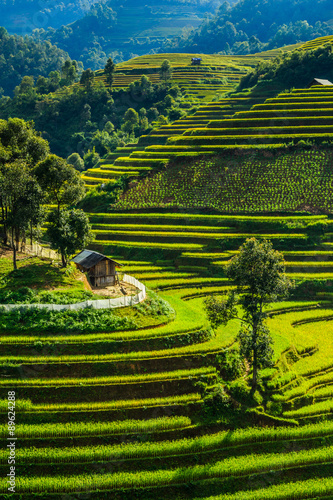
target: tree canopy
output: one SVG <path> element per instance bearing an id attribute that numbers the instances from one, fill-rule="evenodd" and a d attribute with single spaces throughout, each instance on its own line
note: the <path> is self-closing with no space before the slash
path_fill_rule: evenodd
<path id="1" fill-rule="evenodd" d="M 63 205 L 73 205 L 82 199 L 85 192 L 84 183 L 80 176 L 79 172 L 76 170 L 63 159 L 54 155 L 49 155 L 46 159 L 39 162 L 33 170 L 33 174 L 37 179 L 40 185 L 45 192 L 47 202 L 56 204 L 58 212 Z"/>
<path id="2" fill-rule="evenodd" d="M 312 0 L 241 0 L 232 5 L 226 1 L 221 4 L 214 16 L 206 19 L 198 28 L 166 42 L 160 52 L 178 52 L 201 53 L 248 54 L 306 41 L 310 39 L 333 34 L 333 29 L 329 22 L 331 17 L 331 0 L 318 0 L 314 10 Z"/>
<path id="3" fill-rule="evenodd" d="M 60 253 L 62 257 L 62 262 L 65 267 L 67 264 L 68 258 L 78 250 L 80 250 L 87 246 L 93 239 L 93 235 L 88 217 L 83 210 L 77 209 L 65 210 L 67 209 L 61 209 L 63 210 L 50 212 L 48 219 L 49 224 L 46 232 L 46 236 L 51 245 L 52 248 Z"/>
<path id="4" fill-rule="evenodd" d="M 232 319 L 240 319 L 242 325 L 238 337 L 240 344 L 240 350 L 251 366 L 253 371 L 252 380 L 252 391 L 256 391 L 258 369 L 269 365 L 272 359 L 273 353 L 271 346 L 272 341 L 265 323 L 266 313 L 265 309 L 271 303 L 280 300 L 286 296 L 289 290 L 293 285 L 285 273 L 284 259 L 282 254 L 274 250 L 270 241 L 265 240 L 261 241 L 252 238 L 247 240 L 239 249 L 239 254 L 232 258 L 226 266 L 226 275 L 235 283 L 236 289 L 229 292 L 226 298 L 220 301 L 213 296 L 206 298 L 205 305 L 209 320 L 214 328 L 222 324 L 226 324 Z M 239 307 L 242 312 L 239 316 Z"/>

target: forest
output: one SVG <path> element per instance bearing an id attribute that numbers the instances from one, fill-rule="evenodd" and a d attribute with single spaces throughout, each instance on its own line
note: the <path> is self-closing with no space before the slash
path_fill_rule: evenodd
<path id="1" fill-rule="evenodd" d="M 69 57 L 67 53 L 48 42 L 38 42 L 27 36 L 9 35 L 5 28 L 0 27 L 0 94 L 12 95 L 14 88 L 20 83 L 24 76 L 28 75 L 32 77 L 47 76 L 52 72 L 60 70 L 62 65 Z"/>
<path id="2" fill-rule="evenodd" d="M 162 51 L 221 53 L 226 54 L 240 54 L 253 53 L 306 41 L 318 37 L 333 34 L 333 28 L 328 23 L 333 16 L 330 0 L 321 0 L 317 2 L 314 10 L 311 0 L 279 0 L 272 2 L 265 0 L 241 0 L 232 6 L 227 2 L 222 3 L 213 18 L 205 20 L 198 29 L 167 42 L 163 46 Z"/>

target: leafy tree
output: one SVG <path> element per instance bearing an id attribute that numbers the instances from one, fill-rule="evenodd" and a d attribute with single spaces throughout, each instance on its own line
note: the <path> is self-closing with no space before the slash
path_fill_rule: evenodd
<path id="1" fill-rule="evenodd" d="M 122 128 L 124 131 L 130 134 L 139 123 L 139 116 L 137 112 L 132 108 L 128 108 L 124 116 L 124 122 L 125 122 Z"/>
<path id="2" fill-rule="evenodd" d="M 106 81 L 110 89 L 111 89 L 113 82 L 114 77 L 115 65 L 112 59 L 113 58 L 109 58 L 105 66 L 104 71 L 106 77 Z"/>
<path id="3" fill-rule="evenodd" d="M 67 59 L 61 68 L 62 84 L 65 85 L 70 85 L 75 82 L 78 76 L 78 65 L 77 61 L 73 60 Z"/>
<path id="4" fill-rule="evenodd" d="M 80 84 L 84 86 L 87 91 L 90 91 L 92 88 L 94 81 L 95 75 L 93 71 L 89 68 L 87 70 L 83 71 L 83 72 L 80 79 Z"/>
<path id="5" fill-rule="evenodd" d="M 36 177 L 40 185 L 46 194 L 46 201 L 50 203 L 56 203 L 57 207 L 57 212 L 60 213 L 60 208 L 64 205 L 74 205 L 83 198 L 85 191 L 84 183 L 80 176 L 79 172 L 76 170 L 63 159 L 54 155 L 49 155 L 46 159 L 38 163 L 36 167 L 33 169 L 33 173 Z"/>
<path id="6" fill-rule="evenodd" d="M 77 170 L 80 172 L 84 170 L 84 161 L 78 153 L 72 153 L 67 159 L 67 163 L 71 165 Z"/>
<path id="7" fill-rule="evenodd" d="M 17 118 L 9 118 L 9 120 L 0 120 L 0 147 L 0 167 L 6 163 L 21 159 L 30 167 L 47 156 L 49 152 L 49 147 L 48 142 L 40 137 L 38 132 L 35 130 L 32 122 L 25 122 L 24 120 Z"/>
<path id="8" fill-rule="evenodd" d="M 46 237 L 50 243 L 51 248 L 59 252 L 62 257 L 62 263 L 65 268 L 67 264 L 69 257 L 79 250 L 81 250 L 89 244 L 93 239 L 93 235 L 88 217 L 83 210 L 77 209 L 67 210 L 61 209 L 63 210 L 50 212 L 48 219 L 49 224 L 46 233 Z"/>
<path id="9" fill-rule="evenodd" d="M 221 324 L 226 324 L 235 317 L 241 320 L 242 326 L 238 336 L 240 344 L 240 351 L 252 367 L 253 372 L 252 379 L 252 393 L 256 392 L 258 368 L 267 366 L 271 363 L 273 352 L 271 347 L 272 341 L 265 323 L 266 314 L 265 309 L 271 303 L 280 300 L 286 296 L 289 290 L 293 285 L 285 273 L 284 259 L 282 254 L 274 250 L 270 241 L 260 241 L 250 238 L 240 247 L 239 254 L 232 258 L 226 266 L 226 273 L 236 286 L 236 290 L 231 290 L 225 299 L 220 301 L 210 295 L 205 301 L 205 307 L 211 324 L 215 328 Z M 238 305 L 241 309 L 243 316 L 239 316 Z"/>
<path id="10" fill-rule="evenodd" d="M 95 148 L 92 149 L 94 150 L 89 150 L 84 156 L 83 161 L 84 159 L 84 167 L 86 170 L 92 168 L 96 167 L 99 164 L 100 160 L 100 156 L 95 150 Z"/>
<path id="11" fill-rule="evenodd" d="M 172 69 L 171 64 L 169 60 L 165 59 L 162 63 L 160 69 L 160 73 L 162 80 L 166 83 L 171 79 L 173 70 Z"/>
<path id="12" fill-rule="evenodd" d="M 25 163 L 17 160 L 2 167 L 0 174 L 0 194 L 2 214 L 2 221 L 6 235 L 10 232 L 11 238 L 11 245 L 13 249 L 13 263 L 14 269 L 17 269 L 16 256 L 20 240 L 25 240 L 26 230 L 30 229 L 32 235 L 33 226 L 41 223 L 43 211 L 41 206 L 43 199 L 43 193 L 35 178 L 31 177 L 31 171 Z"/>

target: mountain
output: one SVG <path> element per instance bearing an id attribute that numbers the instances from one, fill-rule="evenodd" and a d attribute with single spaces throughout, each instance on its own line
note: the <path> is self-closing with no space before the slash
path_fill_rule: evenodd
<path id="1" fill-rule="evenodd" d="M 111 55 L 116 62 L 129 59 L 136 56 L 158 51 L 167 38 L 186 33 L 192 29 L 198 28 L 207 13 L 212 15 L 220 4 L 219 0 L 210 1 L 206 0 L 165 0 L 159 1 L 151 0 L 147 5 L 146 1 L 125 0 L 120 4 L 115 0 L 108 0 L 94 4 L 83 18 L 56 30 L 52 29 L 47 31 L 41 30 L 34 33 L 41 40 L 48 40 L 69 53 L 72 58 L 83 61 L 84 65 L 93 69 L 98 69 L 105 64 L 107 56 Z"/>
<path id="2" fill-rule="evenodd" d="M 64 63 L 69 57 L 67 53 L 48 42 L 38 42 L 27 36 L 9 35 L 5 29 L 0 27 L 0 88 L 5 95 L 11 95 L 16 87 L 24 77 L 32 77 L 47 76 L 52 72 L 59 71 Z"/>
<path id="3" fill-rule="evenodd" d="M 164 45 L 161 51 L 198 52 L 205 51 L 210 53 L 215 52 L 240 54 L 253 53 L 263 50 L 306 41 L 318 37 L 333 34 L 333 28 L 331 24 L 333 16 L 332 0 L 321 0 L 317 2 L 314 10 L 311 0 L 277 0 L 269 2 L 265 0 L 241 0 L 232 7 L 227 1 L 223 3 L 214 17 L 203 22 L 199 28 L 184 36 L 175 38 Z"/>
<path id="4" fill-rule="evenodd" d="M 31 33 L 33 30 L 42 28 L 46 29 L 50 27 L 58 28 L 65 24 L 71 23 L 85 15 L 85 14 L 96 0 L 79 0 L 78 2 L 70 1 L 65 1 L 55 0 L 51 2 L 43 2 L 39 0 L 0 0 L 0 20 L 2 26 L 6 28 L 8 32 L 23 35 Z"/>

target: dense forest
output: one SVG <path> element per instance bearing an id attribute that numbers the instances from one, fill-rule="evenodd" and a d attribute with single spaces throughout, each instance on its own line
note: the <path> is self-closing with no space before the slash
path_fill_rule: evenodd
<path id="1" fill-rule="evenodd" d="M 60 72 L 54 72 L 50 78 L 41 77 L 36 82 L 30 77 L 26 76 L 15 90 L 14 98 L 4 97 L 0 100 L 0 117 L 6 119 L 12 116 L 34 121 L 37 130 L 49 141 L 52 152 L 63 157 L 67 157 L 75 153 L 81 156 L 75 162 L 79 170 L 92 167 L 90 155 L 83 166 L 82 158 L 92 151 L 97 155 L 103 156 L 121 146 L 136 141 L 139 136 L 152 130 L 154 123 L 164 124 L 177 119 L 186 114 L 181 108 L 183 97 L 179 87 L 171 85 L 167 82 L 153 85 L 147 76 L 143 75 L 140 80 L 131 83 L 127 89 L 112 90 L 100 81 L 94 82 L 94 74 L 89 70 L 85 71 L 81 77 L 82 85 L 61 88 L 61 82 L 73 83 L 77 76 L 77 66 L 75 61 L 66 61 Z M 46 94 L 51 88 L 55 90 L 54 83 L 60 91 L 51 96 Z M 91 79 L 85 79 L 85 75 L 90 75 Z"/>
<path id="2" fill-rule="evenodd" d="M 255 69 L 243 77 L 239 85 L 239 90 L 259 84 L 263 84 L 267 85 L 268 82 L 273 81 L 275 86 L 280 84 L 281 89 L 290 88 L 294 87 L 299 88 L 305 87 L 314 77 L 333 80 L 333 45 L 329 42 L 312 50 L 296 50 L 285 53 L 269 61 L 261 61 Z"/>
<path id="3" fill-rule="evenodd" d="M 207 14 L 213 14 L 220 4 L 220 0 L 165 0 L 158 2 L 154 0 L 148 3 L 132 0 L 125 0 L 120 4 L 115 0 L 103 0 L 93 5 L 84 17 L 71 24 L 63 26 L 59 29 L 40 29 L 33 32 L 37 40 L 47 40 L 68 52 L 71 58 L 83 61 L 84 65 L 93 69 L 99 69 L 106 61 L 110 55 L 117 63 L 139 55 L 157 52 L 168 37 L 177 36 L 182 33 L 186 33 L 199 26 Z"/>
<path id="4" fill-rule="evenodd" d="M 308 40 L 318 37 L 333 34 L 333 27 L 327 24 L 333 17 L 331 0 L 320 0 L 314 4 L 311 0 L 277 0 L 273 2 L 265 0 L 241 0 L 232 7 L 227 1 L 220 6 L 215 16 L 211 19 L 207 19 L 199 28 L 165 43 L 161 51 L 165 52 L 172 51 L 185 52 L 228 53 L 241 54 L 253 53 L 263 50 L 271 49 Z"/>
<path id="5" fill-rule="evenodd" d="M 48 42 L 38 42 L 27 36 L 23 37 L 15 35 L 9 35 L 5 29 L 0 27 L 0 94 L 11 95 L 15 88 L 21 81 L 24 76 L 28 75 L 35 78 L 48 76 L 54 72 L 59 71 L 64 63 L 69 57 L 67 53 Z"/>

